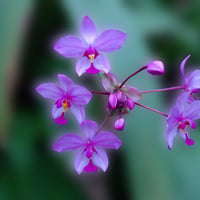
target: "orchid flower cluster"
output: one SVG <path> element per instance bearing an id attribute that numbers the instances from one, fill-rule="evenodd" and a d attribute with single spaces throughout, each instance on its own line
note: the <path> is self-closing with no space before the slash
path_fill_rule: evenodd
<path id="1" fill-rule="evenodd" d="M 186 76 L 184 70 L 186 61 L 189 59 L 190 55 L 183 60 L 180 65 L 180 70 L 183 78 L 183 82 L 181 86 L 145 91 L 140 91 L 136 88 L 131 86 L 125 86 L 125 83 L 132 77 L 144 70 L 151 75 L 163 75 L 165 70 L 163 62 L 159 60 L 152 61 L 129 76 L 121 83 L 114 74 L 110 73 L 110 63 L 102 53 L 111 52 L 120 49 L 126 39 L 126 34 L 118 30 L 107 30 L 98 35 L 96 29 L 94 22 L 88 16 L 84 16 L 81 26 L 81 31 L 82 39 L 72 35 L 63 37 L 55 43 L 54 49 L 63 56 L 69 58 L 79 57 L 76 66 L 76 72 L 80 77 L 83 73 L 94 74 L 98 74 L 100 78 L 104 91 L 90 91 L 84 87 L 76 84 L 67 76 L 63 74 L 57 74 L 59 84 L 48 82 L 39 85 L 35 90 L 43 97 L 52 100 L 53 104 L 51 114 L 56 123 L 63 125 L 67 123 L 65 113 L 71 112 L 75 117 L 82 130 L 82 134 L 77 134 L 71 133 L 65 134 L 58 139 L 53 147 L 53 151 L 62 152 L 68 150 L 76 150 L 77 154 L 74 163 L 75 169 L 79 175 L 84 171 L 89 172 L 97 171 L 99 167 L 105 172 L 108 167 L 108 157 L 104 149 L 119 149 L 122 143 L 113 132 L 102 130 L 105 124 L 111 117 L 115 117 L 116 119 L 113 125 L 114 130 L 123 131 L 125 127 L 125 121 L 124 116 L 137 106 L 142 107 L 160 114 L 166 118 L 167 128 L 166 135 L 166 139 L 169 149 L 171 149 L 176 135 L 179 134 L 185 141 L 186 145 L 193 145 L 194 141 L 189 137 L 188 128 L 196 129 L 195 120 L 200 119 L 200 100 L 198 100 L 196 94 L 200 88 L 200 70 L 196 70 Z M 169 114 L 164 113 L 139 103 L 144 94 L 147 93 L 174 90 L 182 90 L 181 94 L 177 99 L 176 105 L 172 108 Z M 107 97 L 106 116 L 99 128 L 96 122 L 85 118 L 85 107 L 90 101 L 93 95 L 104 95 Z"/>

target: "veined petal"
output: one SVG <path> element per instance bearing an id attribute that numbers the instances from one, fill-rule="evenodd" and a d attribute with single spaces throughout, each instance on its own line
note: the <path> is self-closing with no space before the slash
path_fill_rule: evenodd
<path id="1" fill-rule="evenodd" d="M 83 37 L 87 43 L 88 44 L 92 44 L 96 38 L 96 28 L 94 22 L 87 16 L 85 16 L 82 22 L 81 27 L 81 33 Z"/>
<path id="2" fill-rule="evenodd" d="M 54 104 L 52 108 L 52 116 L 54 119 L 58 118 L 62 115 L 63 109 L 63 107 L 62 106 L 58 108 L 57 105 L 58 104 Z"/>
<path id="3" fill-rule="evenodd" d="M 169 129 L 168 127 L 166 138 L 168 144 L 168 148 L 171 149 L 173 146 L 174 139 L 176 136 L 178 127 L 176 125 L 173 129 Z"/>
<path id="4" fill-rule="evenodd" d="M 99 146 L 104 148 L 119 149 L 120 145 L 121 147 L 122 142 L 111 132 L 105 131 L 103 131 L 101 132 L 95 136 L 95 138 L 91 141 L 93 142 L 95 146 Z"/>
<path id="5" fill-rule="evenodd" d="M 200 70 L 196 70 L 194 71 L 186 78 L 187 82 L 187 85 L 188 89 L 192 89 L 191 90 L 195 89 L 199 89 L 200 87 Z"/>
<path id="6" fill-rule="evenodd" d="M 42 83 L 44 84 L 40 84 L 36 89 L 36 90 L 42 97 L 54 100 L 56 100 L 62 97 L 63 96 L 63 92 L 56 84 L 52 83 Z"/>
<path id="7" fill-rule="evenodd" d="M 77 154 L 75 159 L 74 164 L 75 169 L 79 175 L 80 173 L 81 175 L 82 170 L 83 172 L 84 167 L 86 167 L 89 163 L 89 159 L 88 159 L 84 150 L 84 148 L 82 149 L 80 149 Z"/>
<path id="8" fill-rule="evenodd" d="M 88 104 L 92 97 L 92 95 L 90 91 L 83 87 L 78 85 L 74 85 L 71 89 L 69 96 L 70 94 L 70 98 L 73 104 L 80 105 L 84 105 Z"/>
<path id="9" fill-rule="evenodd" d="M 119 87 L 120 84 L 115 75 L 111 73 L 102 73 L 101 76 L 102 84 L 105 90 L 109 92 L 113 93 L 115 89 Z"/>
<path id="10" fill-rule="evenodd" d="M 70 109 L 72 113 L 76 118 L 80 125 L 82 123 L 85 118 L 85 111 L 83 107 L 84 106 L 76 105 L 72 104 Z"/>
<path id="11" fill-rule="evenodd" d="M 109 52 L 116 51 L 114 50 L 120 49 L 126 38 L 126 34 L 120 31 L 116 30 L 108 30 L 106 31 L 105 31 L 98 37 L 94 43 L 94 49 L 95 47 L 98 51 Z"/>
<path id="12" fill-rule="evenodd" d="M 85 120 L 81 125 L 82 132 L 85 136 L 87 139 L 92 139 L 95 135 L 98 128 L 97 123 L 94 121 L 89 120 Z"/>
<path id="13" fill-rule="evenodd" d="M 110 71 L 110 66 L 109 62 L 105 56 L 99 54 L 95 59 L 93 63 L 94 67 L 99 70 L 104 72 L 107 73 Z"/>
<path id="14" fill-rule="evenodd" d="M 99 147 L 95 147 L 95 151 L 97 152 L 93 152 L 92 161 L 94 164 L 94 165 L 99 167 L 105 172 L 107 170 L 108 164 L 108 158 L 106 153 L 103 149 Z"/>
<path id="15" fill-rule="evenodd" d="M 79 77 L 84 73 L 85 73 L 88 68 L 90 68 L 91 64 L 90 60 L 85 56 L 81 58 L 80 58 L 77 63 L 76 66 L 76 73 L 77 73 Z"/>
<path id="16" fill-rule="evenodd" d="M 86 143 L 79 135 L 73 134 L 66 134 L 62 136 L 58 139 L 53 147 L 53 151 L 54 150 L 58 152 L 62 152 L 66 150 L 73 150 L 78 148 L 83 147 L 87 144 Z"/>
<path id="17" fill-rule="evenodd" d="M 187 61 L 190 57 L 190 55 L 189 55 L 181 62 L 180 66 L 180 70 L 184 80 L 185 80 L 185 77 L 184 68 Z"/>
<path id="18" fill-rule="evenodd" d="M 134 101 L 138 101 L 142 98 L 142 94 L 138 91 L 140 90 L 135 89 L 137 88 L 127 86 L 123 86 L 121 90 L 130 98 Z"/>
<path id="19" fill-rule="evenodd" d="M 87 47 L 82 40 L 75 36 L 65 36 L 57 41 L 54 47 L 55 50 L 59 53 L 65 57 L 78 57 L 83 55 Z"/>
<path id="20" fill-rule="evenodd" d="M 72 80 L 68 77 L 63 74 L 58 74 L 57 76 L 59 80 L 61 88 L 66 92 L 70 90 L 73 84 Z"/>

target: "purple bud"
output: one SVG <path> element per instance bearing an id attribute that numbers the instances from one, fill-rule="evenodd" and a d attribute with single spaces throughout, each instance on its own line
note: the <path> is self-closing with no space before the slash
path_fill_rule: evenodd
<path id="1" fill-rule="evenodd" d="M 135 107 L 135 104 L 132 99 L 128 98 L 127 104 L 130 111 L 131 110 Z"/>
<path id="2" fill-rule="evenodd" d="M 121 92 L 119 89 L 116 93 L 117 100 L 122 103 L 125 103 L 127 99 L 126 95 L 122 92 Z"/>
<path id="3" fill-rule="evenodd" d="M 115 109 L 117 104 L 117 99 L 116 95 L 111 93 L 109 96 L 109 103 L 112 109 Z"/>
<path id="4" fill-rule="evenodd" d="M 122 131 L 123 130 L 125 125 L 125 121 L 124 118 L 119 118 L 121 119 L 116 120 L 114 126 L 116 130 L 118 130 Z"/>
<path id="5" fill-rule="evenodd" d="M 147 65 L 147 72 L 153 75 L 160 75 L 164 74 L 164 66 L 163 62 L 162 62 L 158 60 L 154 61 L 153 61 Z"/>

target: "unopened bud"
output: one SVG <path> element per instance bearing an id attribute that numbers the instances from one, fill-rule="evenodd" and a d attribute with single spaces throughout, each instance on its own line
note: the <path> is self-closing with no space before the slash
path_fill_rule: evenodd
<path id="1" fill-rule="evenodd" d="M 123 130 L 125 125 L 125 121 L 124 118 L 119 118 L 121 119 L 116 120 L 114 126 L 116 130 L 118 130 L 122 131 Z"/>
<path id="2" fill-rule="evenodd" d="M 153 61 L 147 65 L 147 72 L 153 75 L 160 75 L 164 74 L 164 66 L 163 62 L 162 62 L 158 60 L 154 61 Z"/>

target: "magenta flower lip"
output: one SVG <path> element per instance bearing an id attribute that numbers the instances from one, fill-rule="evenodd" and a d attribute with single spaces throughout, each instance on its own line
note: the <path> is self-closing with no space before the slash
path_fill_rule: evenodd
<path id="1" fill-rule="evenodd" d="M 83 123 L 82 122 L 85 118 L 85 111 L 83 106 L 88 104 L 91 98 L 92 98 L 92 94 L 85 88 L 81 86 L 73 84 L 72 80 L 68 77 L 62 74 L 58 74 L 59 86 L 53 83 L 44 83 L 40 85 L 36 88 L 36 91 L 43 97 L 54 101 L 54 103 L 52 109 L 52 116 L 56 123 L 62 124 L 63 125 L 67 123 L 67 121 L 64 117 L 64 113 L 68 110 L 70 110 L 74 116 L 75 116 L 79 123 Z"/>
<path id="2" fill-rule="evenodd" d="M 83 40 L 75 36 L 70 35 L 59 39 L 55 44 L 54 49 L 63 56 L 68 58 L 79 57 L 79 59 L 76 65 L 76 71 L 79 77 L 85 72 L 93 74 L 97 73 L 101 71 L 108 73 L 110 70 L 110 66 L 109 62 L 105 56 L 100 52 L 111 52 L 120 49 L 126 38 L 126 34 L 118 30 L 114 30 L 110 29 L 103 32 L 98 36 L 97 35 L 96 27 L 93 21 L 87 15 L 83 19 L 81 26 L 81 33 Z"/>
<path id="3" fill-rule="evenodd" d="M 83 170 L 87 172 L 91 172 L 95 171 L 99 168 L 98 167 L 102 169 L 104 172 L 107 170 L 108 164 L 108 158 L 106 153 L 103 148 L 115 149 L 119 149 L 121 145 L 121 141 L 111 132 L 105 131 L 101 131 L 97 134 L 98 129 L 97 128 L 97 123 L 93 121 L 89 120 L 85 120 L 81 125 L 83 136 L 80 136 L 76 134 L 65 134 L 58 139 L 52 149 L 58 152 L 62 152 L 68 150 L 77 150 L 77 154 L 75 159 L 74 166 L 78 174 L 81 174 Z"/>

